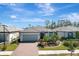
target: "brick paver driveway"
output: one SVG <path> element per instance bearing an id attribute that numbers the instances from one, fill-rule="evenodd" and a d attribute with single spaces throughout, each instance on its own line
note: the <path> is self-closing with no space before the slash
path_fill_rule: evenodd
<path id="1" fill-rule="evenodd" d="M 38 54 L 38 52 L 37 43 L 20 43 L 19 45 L 13 53 L 14 56 L 37 56 Z"/>

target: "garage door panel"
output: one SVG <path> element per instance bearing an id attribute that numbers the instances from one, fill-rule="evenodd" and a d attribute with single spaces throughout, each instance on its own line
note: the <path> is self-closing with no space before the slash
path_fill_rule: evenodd
<path id="1" fill-rule="evenodd" d="M 38 36 L 34 35 L 23 35 L 23 41 L 33 41 L 37 40 Z"/>

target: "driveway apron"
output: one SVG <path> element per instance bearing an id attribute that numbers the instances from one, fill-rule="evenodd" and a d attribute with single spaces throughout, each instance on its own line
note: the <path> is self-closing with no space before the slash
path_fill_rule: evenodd
<path id="1" fill-rule="evenodd" d="M 12 55 L 15 56 L 37 56 L 38 54 L 38 52 L 37 43 L 20 43 L 19 45 L 13 53 Z"/>

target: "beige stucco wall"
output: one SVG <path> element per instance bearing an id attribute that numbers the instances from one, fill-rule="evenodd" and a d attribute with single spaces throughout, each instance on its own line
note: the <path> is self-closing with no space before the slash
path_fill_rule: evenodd
<path id="1" fill-rule="evenodd" d="M 64 37 L 64 33 L 63 32 L 59 32 L 57 33 L 60 37 Z"/>
<path id="2" fill-rule="evenodd" d="M 19 35 L 19 33 L 17 32 L 13 33 L 10 33 L 9 36 L 9 42 L 10 42 L 14 39 L 18 39 Z"/>

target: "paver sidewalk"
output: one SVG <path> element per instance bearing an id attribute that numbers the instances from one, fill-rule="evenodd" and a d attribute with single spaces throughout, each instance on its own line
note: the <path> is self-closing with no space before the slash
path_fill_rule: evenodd
<path id="1" fill-rule="evenodd" d="M 19 45 L 13 53 L 12 55 L 17 56 L 37 56 L 38 54 L 38 52 L 37 43 L 20 43 Z"/>

